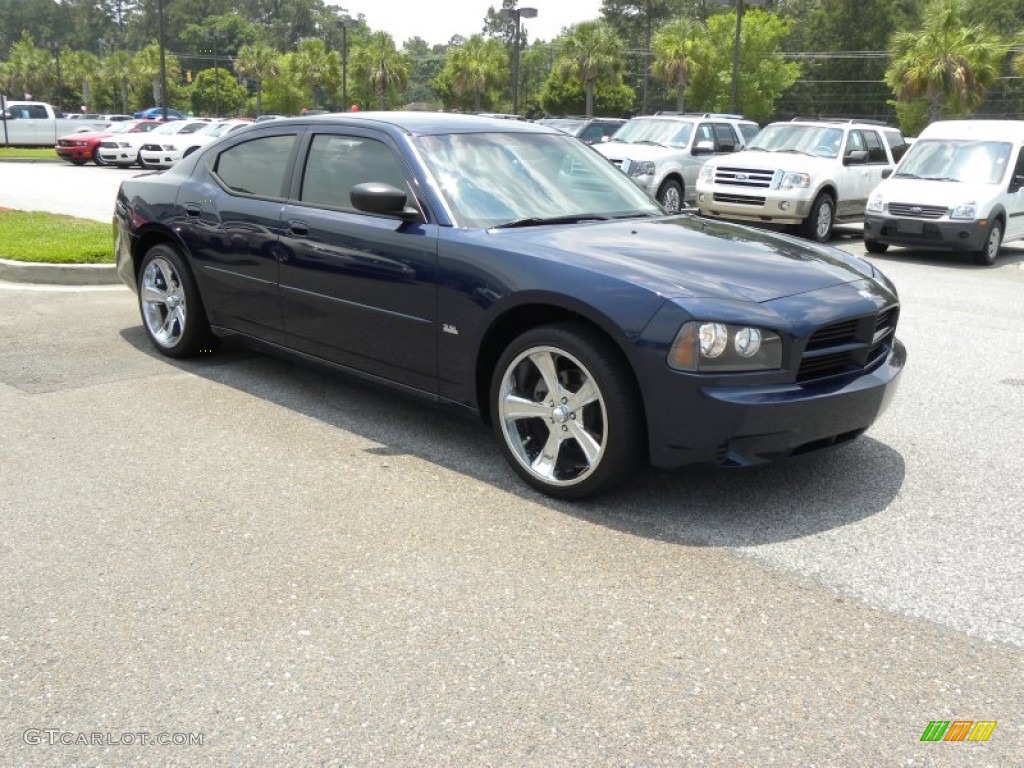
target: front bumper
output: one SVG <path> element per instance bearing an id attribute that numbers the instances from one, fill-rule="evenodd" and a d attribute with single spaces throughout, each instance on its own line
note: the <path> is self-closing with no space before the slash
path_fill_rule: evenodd
<path id="1" fill-rule="evenodd" d="M 751 466 L 809 452 L 851 440 L 866 431 L 886 409 L 894 396 L 906 359 L 906 351 L 901 342 L 895 341 L 885 359 L 872 370 L 854 376 L 812 384 L 777 384 L 747 387 L 704 387 L 700 389 L 698 402 L 695 406 L 660 409 L 658 419 L 649 419 L 651 463 L 655 466 L 669 468 L 694 463 L 710 463 L 725 466 Z"/>
<path id="2" fill-rule="evenodd" d="M 696 202 L 701 215 L 732 220 L 796 225 L 804 221 L 808 216 L 813 200 L 766 190 L 757 190 L 758 194 L 750 193 L 739 194 L 732 191 L 716 188 L 706 188 L 698 183 L 696 191 Z"/>
<path id="3" fill-rule="evenodd" d="M 981 251 L 985 246 L 988 230 L 988 220 L 966 220 L 962 221 L 940 220 L 927 220 L 896 217 L 866 213 L 864 225 L 864 239 L 887 244 L 911 247 L 921 247 L 968 252 Z"/>
<path id="4" fill-rule="evenodd" d="M 92 151 L 89 147 L 73 146 L 55 146 L 56 154 L 63 159 L 71 161 L 73 160 L 88 161 L 92 159 Z"/>

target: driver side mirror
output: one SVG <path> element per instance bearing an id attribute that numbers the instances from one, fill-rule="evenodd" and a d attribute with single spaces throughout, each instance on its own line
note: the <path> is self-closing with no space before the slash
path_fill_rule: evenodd
<path id="1" fill-rule="evenodd" d="M 695 144 L 692 150 L 691 154 L 695 155 L 710 154 L 714 154 L 714 141 L 706 140 L 705 141 L 701 141 Z"/>
<path id="2" fill-rule="evenodd" d="M 867 150 L 852 150 L 843 159 L 843 165 L 855 165 L 866 164 L 868 154 Z"/>
<path id="3" fill-rule="evenodd" d="M 0 120 L 13 120 L 17 119 L 16 114 L 8 110 L 4 110 L 0 115 Z"/>
<path id="4" fill-rule="evenodd" d="M 407 205 L 407 196 L 405 192 L 391 185 L 377 182 L 368 182 L 355 185 L 351 190 L 350 196 L 353 206 L 358 210 L 375 214 L 398 217 L 406 222 L 414 221 L 419 218 L 419 211 Z"/>

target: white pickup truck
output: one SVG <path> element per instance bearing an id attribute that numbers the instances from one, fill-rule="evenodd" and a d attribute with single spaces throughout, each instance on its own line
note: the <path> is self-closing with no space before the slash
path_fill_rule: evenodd
<path id="1" fill-rule="evenodd" d="M 59 115 L 51 105 L 42 102 L 28 101 L 3 101 L 0 117 L 0 146 L 54 147 L 59 137 L 82 131 L 96 130 L 106 125 L 106 120 L 67 119 Z"/>

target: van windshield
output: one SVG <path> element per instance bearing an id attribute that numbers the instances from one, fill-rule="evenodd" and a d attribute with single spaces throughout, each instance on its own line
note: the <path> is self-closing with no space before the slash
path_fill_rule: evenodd
<path id="1" fill-rule="evenodd" d="M 987 184 L 999 184 L 1006 174 L 1012 147 L 1009 142 L 941 139 L 924 139 L 915 142 L 897 169 L 894 177 Z"/>

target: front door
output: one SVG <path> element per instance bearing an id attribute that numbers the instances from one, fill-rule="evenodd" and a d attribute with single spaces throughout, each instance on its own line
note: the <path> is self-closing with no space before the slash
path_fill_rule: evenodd
<path id="1" fill-rule="evenodd" d="M 281 242 L 285 254 L 280 273 L 281 298 L 289 346 L 337 363 L 430 392 L 437 392 L 436 323 L 437 226 L 421 222 L 410 223 L 355 210 L 349 195 L 356 184 L 381 181 L 403 190 L 415 206 L 408 168 L 388 138 L 365 129 L 340 129 L 318 131 L 307 138 L 305 164 L 297 197 L 284 208 Z"/>

